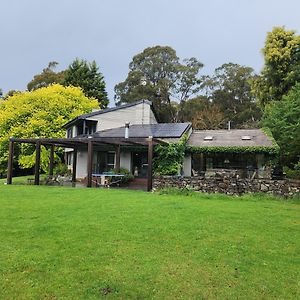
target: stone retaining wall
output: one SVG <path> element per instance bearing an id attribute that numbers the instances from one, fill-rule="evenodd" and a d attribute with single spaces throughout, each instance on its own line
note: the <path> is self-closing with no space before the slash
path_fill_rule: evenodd
<path id="1" fill-rule="evenodd" d="M 194 177 L 166 176 L 158 176 L 153 178 L 153 188 L 158 189 L 174 187 L 177 188 L 189 188 L 197 191 L 211 193 L 222 193 L 232 195 L 240 195 L 246 193 L 266 192 L 285 197 L 291 197 L 296 195 L 300 195 L 300 181 L 290 180 L 287 179 L 283 180 L 259 179 L 248 179 L 220 177 L 221 178 L 205 178 L 200 176 Z"/>

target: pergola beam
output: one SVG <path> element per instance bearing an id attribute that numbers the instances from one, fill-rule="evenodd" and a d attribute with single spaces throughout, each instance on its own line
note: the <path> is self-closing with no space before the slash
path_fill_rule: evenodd
<path id="1" fill-rule="evenodd" d="M 120 170 L 120 146 L 138 146 L 148 148 L 148 176 L 147 189 L 148 191 L 152 190 L 152 173 L 153 151 L 154 144 L 164 144 L 168 143 L 159 139 L 154 139 L 153 137 L 145 138 L 112 138 L 96 137 L 86 136 L 88 137 L 62 138 L 10 138 L 9 147 L 9 157 L 8 164 L 7 183 L 12 184 L 13 157 L 14 153 L 14 143 L 27 143 L 36 145 L 35 172 L 35 177 L 34 184 L 39 186 L 40 180 L 40 169 L 41 145 L 50 146 L 50 159 L 49 174 L 53 175 L 54 153 L 54 147 L 56 146 L 66 148 L 74 148 L 73 161 L 73 166 L 72 183 L 76 182 L 77 154 L 77 148 L 84 146 L 87 150 L 88 154 L 87 169 L 87 187 L 92 187 L 93 151 L 95 145 L 110 145 L 115 147 L 116 151 L 116 167 L 117 171 Z"/>
<path id="2" fill-rule="evenodd" d="M 40 183 L 40 160 L 41 148 L 41 144 L 38 140 L 36 143 L 36 148 L 35 165 L 35 176 L 34 183 L 35 185 L 39 185 Z"/>
<path id="3" fill-rule="evenodd" d="M 12 184 L 13 169 L 13 165 L 14 149 L 14 142 L 10 140 L 9 143 L 9 152 L 8 165 L 7 180 L 7 184 Z"/>
<path id="4" fill-rule="evenodd" d="M 121 149 L 120 145 L 117 145 L 115 150 L 116 152 L 116 166 L 115 164 L 116 172 L 119 173 L 120 171 L 120 154 L 121 150 L 120 147 Z"/>
<path id="5" fill-rule="evenodd" d="M 50 148 L 50 155 L 49 170 L 49 175 L 52 176 L 53 176 L 54 162 L 54 145 L 51 145 Z"/>
<path id="6" fill-rule="evenodd" d="M 87 187 L 92 187 L 92 173 L 93 155 L 93 141 L 89 141 L 88 144 L 88 152 L 87 169 Z"/>
<path id="7" fill-rule="evenodd" d="M 74 148 L 73 155 L 72 173 L 72 182 L 73 184 L 76 183 L 76 179 L 77 165 L 77 148 Z"/>
<path id="8" fill-rule="evenodd" d="M 148 146 L 148 174 L 147 187 L 147 191 L 151 191 L 152 189 L 152 172 L 153 154 L 153 138 L 151 137 L 149 137 Z"/>

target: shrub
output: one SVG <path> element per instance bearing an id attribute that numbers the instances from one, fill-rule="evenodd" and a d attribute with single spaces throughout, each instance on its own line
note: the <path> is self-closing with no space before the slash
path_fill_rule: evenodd
<path id="1" fill-rule="evenodd" d="M 63 176 L 66 175 L 70 175 L 71 173 L 72 172 L 68 169 L 67 165 L 66 165 L 62 163 L 60 163 L 55 166 L 53 171 L 54 175 L 59 175 Z"/>
<path id="2" fill-rule="evenodd" d="M 118 173 L 116 169 L 113 169 L 112 172 L 116 174 L 120 174 L 124 175 L 121 180 L 121 183 L 126 184 L 124 183 L 128 183 L 134 179 L 134 177 L 130 172 L 130 171 L 125 168 L 120 168 L 120 170 Z"/>
<path id="3" fill-rule="evenodd" d="M 284 172 L 286 173 L 286 177 L 292 179 L 296 179 L 300 180 L 300 169 L 292 169 L 286 166 L 284 168 Z"/>

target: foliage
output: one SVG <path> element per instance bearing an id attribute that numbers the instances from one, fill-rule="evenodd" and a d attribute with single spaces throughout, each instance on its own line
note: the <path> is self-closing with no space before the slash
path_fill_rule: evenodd
<path id="1" fill-rule="evenodd" d="M 34 91 L 15 94 L 4 101 L 0 101 L 0 108 L 1 112 L 0 119 L 0 171 L 6 170 L 8 155 L 8 143 L 9 137 L 21 138 L 42 137 L 65 137 L 65 131 L 62 127 L 64 124 L 77 116 L 84 113 L 90 112 L 93 108 L 97 107 L 97 101 L 86 97 L 80 89 L 75 87 L 64 87 L 60 85 L 54 85 L 47 87 L 38 89 Z M 34 146 L 27 144 L 16 144 L 15 155 L 16 160 L 24 168 L 33 167 L 35 158 L 34 153 Z M 47 150 L 42 147 L 41 154 L 41 164 L 45 172 L 46 171 L 49 159 Z M 56 150 L 57 155 L 60 150 Z"/>
<path id="2" fill-rule="evenodd" d="M 264 56 L 265 64 L 260 76 L 257 76 L 252 82 L 252 90 L 262 106 L 263 107 L 272 101 L 280 101 L 283 95 L 287 94 L 290 89 L 295 85 L 295 83 L 300 81 L 300 36 L 296 35 L 295 31 L 291 30 L 287 30 L 283 27 L 274 27 L 272 31 L 267 34 L 265 45 L 262 51 Z"/>
<path id="3" fill-rule="evenodd" d="M 66 164 L 62 163 L 57 163 L 59 164 L 56 164 L 53 170 L 53 174 L 55 175 L 59 175 L 63 176 L 66 175 L 70 175 L 71 173 L 71 172 L 68 168 Z"/>
<path id="4" fill-rule="evenodd" d="M 272 156 L 278 156 L 279 154 L 279 147 L 273 146 L 274 147 L 262 146 L 204 146 L 200 147 L 194 146 L 187 146 L 187 151 L 194 153 L 263 153 L 268 154 Z"/>
<path id="5" fill-rule="evenodd" d="M 265 107 L 264 115 L 262 120 L 262 124 L 270 129 L 275 139 L 279 145 L 281 149 L 283 154 L 282 158 L 284 164 L 298 163 L 300 156 L 300 84 L 298 83 L 287 95 L 283 97 L 282 101 L 276 101 L 272 102 Z"/>
<path id="6" fill-rule="evenodd" d="M 176 54 L 175 50 L 167 46 L 156 46 L 147 48 L 141 53 L 135 55 L 129 65 L 129 72 L 125 81 L 120 83 L 115 86 L 115 100 L 117 104 L 128 103 L 143 99 L 147 99 L 153 102 L 158 118 L 161 122 L 175 122 L 177 119 L 177 112 L 176 107 L 173 103 L 175 100 L 181 102 L 189 99 L 200 91 L 200 82 L 199 71 L 204 65 L 195 58 L 186 59 L 181 63 Z"/>
<path id="7" fill-rule="evenodd" d="M 206 130 L 213 129 L 220 129 L 224 127 L 224 124 L 226 120 L 225 114 L 223 113 L 217 105 L 213 104 L 209 104 L 201 110 L 195 113 L 195 115 L 192 121 L 193 128 L 196 129 Z"/>
<path id="8" fill-rule="evenodd" d="M 287 166 L 283 166 L 285 167 L 283 169 L 286 174 L 286 176 L 287 178 L 300 180 L 300 168 L 298 169 L 292 169 Z"/>
<path id="9" fill-rule="evenodd" d="M 208 97 L 201 95 L 184 101 L 180 101 L 182 102 L 178 104 L 177 110 L 178 112 L 178 121 L 181 122 L 192 122 L 196 115 L 210 104 Z"/>
<path id="10" fill-rule="evenodd" d="M 55 72 L 54 70 L 55 68 L 58 64 L 58 62 L 53 61 L 48 64 L 47 68 L 43 69 L 42 73 L 40 74 L 35 75 L 33 79 L 27 84 L 27 89 L 30 91 L 43 87 L 45 87 L 55 83 L 60 84 L 62 84 L 63 81 L 65 76 L 65 71 Z"/>
<path id="11" fill-rule="evenodd" d="M 106 108 L 109 102 L 106 90 L 106 86 L 103 75 L 99 72 L 99 68 L 94 60 L 90 63 L 85 60 L 82 60 L 77 58 L 71 63 L 65 72 L 65 77 L 63 83 L 66 86 L 72 86 L 81 87 L 83 91 L 87 97 L 94 98 L 98 100 L 99 106 L 101 108 Z"/>
<path id="12" fill-rule="evenodd" d="M 4 100 L 8 100 L 7 99 L 15 94 L 21 93 L 21 91 L 17 90 L 9 90 L 3 97 L 2 99 Z"/>
<path id="13" fill-rule="evenodd" d="M 112 171 L 117 174 L 121 174 L 125 175 L 121 178 L 121 183 L 125 184 L 128 183 L 134 179 L 134 177 L 128 169 L 124 168 L 120 168 L 119 172 L 118 173 L 116 169 L 115 169 Z"/>
<path id="14" fill-rule="evenodd" d="M 0 256 L 1 266 L 0 299 L 102 299 L 178 299 L 296 299 L 299 292 L 298 278 L 299 274 L 299 202 L 278 200 L 268 195 L 246 195 L 238 198 L 217 194 L 195 194 L 188 197 L 181 195 L 160 195 L 156 193 L 115 189 L 78 189 L 64 187 L 28 186 L 7 186 L 0 184 L 1 251 Z M 111 293 L 103 296 L 103 289 Z"/>
<path id="15" fill-rule="evenodd" d="M 187 135 L 184 135 L 178 143 L 169 143 L 168 145 L 160 144 L 155 146 L 155 153 L 153 165 L 154 165 L 154 173 L 157 175 L 177 175 L 180 173 L 183 163 L 186 146 L 187 139 Z"/>
<path id="16" fill-rule="evenodd" d="M 257 122 L 261 118 L 261 113 L 251 92 L 250 81 L 255 76 L 252 68 L 231 63 L 227 63 L 218 68 L 216 68 L 213 76 L 206 76 L 206 78 L 202 84 L 202 89 L 206 90 L 206 94 L 209 98 L 212 104 L 219 108 L 219 110 L 224 115 L 224 119 L 232 121 L 234 128 L 249 127 L 247 124 L 252 123 L 256 127 L 253 123 Z M 208 126 L 212 129 L 220 128 L 220 123 L 216 122 L 218 126 Z M 220 121 L 222 120 L 222 116 L 218 114 Z M 207 114 L 211 114 L 210 108 Z M 223 126 L 226 125 L 224 121 Z"/>

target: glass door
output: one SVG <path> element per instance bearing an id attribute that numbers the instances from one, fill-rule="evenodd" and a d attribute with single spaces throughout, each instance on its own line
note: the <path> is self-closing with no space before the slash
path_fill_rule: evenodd
<path id="1" fill-rule="evenodd" d="M 147 177 L 148 165 L 148 157 L 147 152 L 133 152 L 132 155 L 132 165 L 133 175 L 136 177 L 142 178 L 146 178 Z"/>

